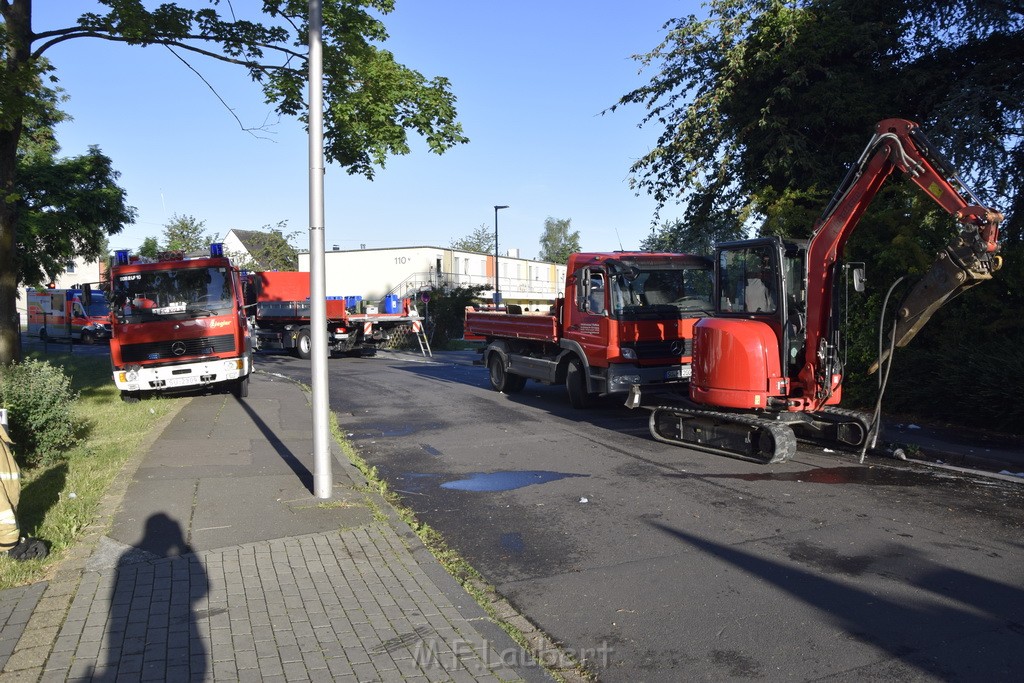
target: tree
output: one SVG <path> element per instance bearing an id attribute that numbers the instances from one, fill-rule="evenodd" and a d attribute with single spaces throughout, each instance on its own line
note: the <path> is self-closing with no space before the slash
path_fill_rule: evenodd
<path id="1" fill-rule="evenodd" d="M 303 0 L 267 0 L 261 4 L 267 24 L 234 18 L 234 7 L 227 3 L 227 17 L 219 15 L 216 4 L 196 10 L 165 2 L 148 11 L 141 0 L 101 0 L 106 12 L 86 12 L 71 26 L 33 32 L 31 0 L 0 0 L 0 55 L 5 65 L 0 71 L 0 364 L 16 359 L 18 330 L 14 320 L 18 276 L 15 255 L 19 221 L 17 157 L 25 121 L 45 109 L 47 94 L 45 79 L 55 80 L 43 56 L 49 48 L 72 39 L 92 38 L 140 46 L 161 45 L 192 68 L 185 57 L 202 56 L 236 65 L 262 87 L 266 100 L 280 114 L 304 118 L 307 69 L 308 4 Z M 455 103 L 447 78 L 429 78 L 396 62 L 392 54 L 378 46 L 388 37 L 380 16 L 392 12 L 394 0 L 324 0 L 323 5 L 324 140 L 326 157 L 351 173 L 373 178 L 375 167 L 383 167 L 388 155 L 409 153 L 409 130 L 423 137 L 432 152 L 439 153 L 467 141 L 456 118 Z"/>
<path id="2" fill-rule="evenodd" d="M 1020 134 L 1024 103 L 1024 76 L 1011 55 L 1021 54 L 1024 26 L 1020 5 L 1007 2 L 977 3 L 970 0 L 899 0 L 893 3 L 876 0 L 711 0 L 708 19 L 690 17 L 668 21 L 665 41 L 639 61 L 660 68 L 650 83 L 623 96 L 617 105 L 642 104 L 647 110 L 642 123 L 661 128 L 657 146 L 631 166 L 633 186 L 654 196 L 660 208 L 677 199 L 686 205 L 684 220 L 697 225 L 724 211 L 741 223 L 767 221 L 770 232 L 806 235 L 846 168 L 860 153 L 875 121 L 898 115 L 918 121 L 957 167 L 965 170 L 972 185 L 989 191 L 989 201 L 1007 211 L 1007 241 L 1020 241 L 1020 189 L 1024 181 L 1024 139 Z"/>
<path id="3" fill-rule="evenodd" d="M 125 205 L 125 193 L 116 183 L 119 174 L 113 170 L 111 160 L 94 147 L 90 147 L 87 154 L 69 158 L 59 158 L 60 149 L 52 128 L 67 117 L 57 106 L 62 97 L 59 89 L 41 87 L 34 111 L 23 119 L 23 132 L 17 149 L 15 192 L 7 198 L 15 207 L 17 217 L 13 276 L 16 286 L 23 284 L 37 285 L 52 281 L 65 271 L 67 263 L 77 257 L 95 261 L 107 251 L 107 236 L 119 232 L 123 223 L 133 221 L 134 209 Z"/>
<path id="4" fill-rule="evenodd" d="M 541 249 L 539 255 L 539 260 L 554 263 L 567 263 L 570 254 L 580 251 L 579 231 L 571 231 L 571 219 L 555 219 L 550 217 L 545 220 L 543 233 L 540 239 Z"/>
<path id="5" fill-rule="evenodd" d="M 139 255 L 149 258 L 156 258 L 161 250 L 159 243 L 156 237 L 149 236 L 145 238 L 138 250 Z"/>
<path id="6" fill-rule="evenodd" d="M 716 242 L 743 238 L 743 232 L 733 217 L 728 215 L 719 215 L 715 221 L 709 221 L 699 225 L 678 219 L 665 221 L 640 243 L 641 251 L 681 253 L 700 255 L 711 255 Z"/>
<path id="7" fill-rule="evenodd" d="M 493 229 L 484 224 L 482 224 L 469 235 L 452 241 L 450 245 L 452 249 L 490 254 L 494 252 L 495 246 L 495 237 Z"/>
<path id="8" fill-rule="evenodd" d="M 185 253 L 208 250 L 210 243 L 216 241 L 216 237 L 212 237 L 205 232 L 205 221 L 198 220 L 192 216 L 185 216 L 174 214 L 164 226 L 164 236 L 163 249 L 167 251 L 180 251 Z"/>
<path id="9" fill-rule="evenodd" d="M 18 167 L 18 212 L 15 265 L 19 283 L 38 284 L 52 281 L 65 271 L 68 262 L 82 256 L 88 261 L 98 260 L 107 250 L 107 236 L 120 232 L 124 223 L 134 220 L 134 209 L 125 204 L 125 191 L 115 183 L 119 174 L 113 170 L 111 160 L 93 146 L 86 155 L 63 159 L 38 159 L 22 162 Z"/>
<path id="10" fill-rule="evenodd" d="M 477 303 L 488 286 L 484 285 L 471 285 L 466 287 L 444 288 L 432 287 L 429 291 L 429 302 L 418 301 L 417 305 L 420 315 L 427 317 L 431 344 L 438 349 L 448 348 L 452 342 L 462 338 L 464 334 L 464 325 L 467 307 Z"/>

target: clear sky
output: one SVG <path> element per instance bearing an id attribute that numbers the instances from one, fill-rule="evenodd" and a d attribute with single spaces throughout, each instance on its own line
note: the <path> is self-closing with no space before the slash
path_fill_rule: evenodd
<path id="1" fill-rule="evenodd" d="M 624 93 L 651 80 L 631 56 L 652 50 L 664 36 L 663 25 L 668 19 L 703 12 L 697 0 L 397 0 L 395 12 L 383 19 L 391 37 L 385 45 L 401 63 L 429 76 L 448 76 L 468 142 L 438 157 L 417 139 L 409 156 L 391 158 L 372 182 L 328 164 L 325 182 L 325 231 L 327 248 L 354 249 L 422 245 L 445 246 L 484 224 L 493 229 L 495 204 L 510 206 L 499 214 L 500 251 L 517 247 L 525 258 L 536 257 L 545 218 L 571 219 L 585 250 L 635 249 L 651 229 L 655 202 L 628 189 L 628 168 L 653 145 L 660 130 L 637 127 L 645 110 L 635 105 L 601 116 Z M 57 129 L 63 156 L 82 154 L 93 143 L 112 159 L 130 204 L 138 209 L 137 222 L 110 239 L 112 248 L 137 248 L 146 236 L 162 237 L 163 227 L 175 213 L 202 220 L 208 233 L 223 235 L 232 228 L 257 229 L 286 220 L 288 231 L 300 231 L 296 246 L 308 247 L 308 150 L 306 133 L 296 119 L 277 119 L 243 70 L 191 55 L 188 61 L 216 88 L 217 94 L 164 47 L 141 48 L 76 38 L 46 52 L 69 98 L 63 108 L 75 119 Z M 34 3 L 34 31 L 65 27 L 83 12 L 105 9 L 86 0 Z M 256 0 L 233 0 L 238 16 L 257 20 Z M 271 126 L 255 135 L 242 130 L 235 116 L 247 127 Z M 662 218 L 677 216 L 677 208 L 668 207 Z"/>

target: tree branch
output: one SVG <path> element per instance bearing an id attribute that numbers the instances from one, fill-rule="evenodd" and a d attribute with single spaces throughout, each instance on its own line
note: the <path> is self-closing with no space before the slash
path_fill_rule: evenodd
<path id="1" fill-rule="evenodd" d="M 178 59 L 201 80 L 210 90 L 237 122 L 241 130 L 250 134 L 257 139 L 272 140 L 271 138 L 259 135 L 253 131 L 262 130 L 266 128 L 249 128 L 244 125 L 235 112 L 220 95 L 210 82 L 196 69 L 186 60 L 175 52 L 172 46 L 168 45 L 163 45 L 167 50 Z"/>
<path id="2" fill-rule="evenodd" d="M 35 34 L 34 39 L 53 37 L 53 39 L 44 43 L 32 53 L 33 58 L 38 58 L 48 49 L 59 43 L 76 38 L 90 37 L 115 42 L 146 45 L 151 44 L 177 47 L 225 62 L 265 71 L 283 70 L 287 67 L 278 67 L 230 57 L 223 54 L 207 50 L 180 41 L 193 40 L 207 42 L 216 42 L 214 38 L 201 35 L 188 35 L 178 39 L 155 39 L 148 41 L 140 41 L 86 29 L 69 28 Z M 291 59 L 295 58 L 306 60 L 305 54 L 274 44 L 251 43 L 254 47 L 274 51 Z"/>

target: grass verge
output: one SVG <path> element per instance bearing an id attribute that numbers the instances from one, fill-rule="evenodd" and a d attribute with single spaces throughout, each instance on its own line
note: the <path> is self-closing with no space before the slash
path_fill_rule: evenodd
<path id="1" fill-rule="evenodd" d="M 17 516 L 22 536 L 42 538 L 50 546 L 50 555 L 42 560 L 15 561 L 0 553 L 0 590 L 46 579 L 48 570 L 56 565 L 85 529 L 95 520 L 100 503 L 113 479 L 146 439 L 154 425 L 180 407 L 178 400 L 155 398 L 132 404 L 122 402 L 111 378 L 109 364 L 99 357 L 68 354 L 46 354 L 31 353 L 27 356 L 49 361 L 51 365 L 63 367 L 79 397 L 74 406 L 74 418 L 83 438 L 81 444 L 68 452 L 64 461 L 53 465 L 23 470 L 20 500 Z"/>

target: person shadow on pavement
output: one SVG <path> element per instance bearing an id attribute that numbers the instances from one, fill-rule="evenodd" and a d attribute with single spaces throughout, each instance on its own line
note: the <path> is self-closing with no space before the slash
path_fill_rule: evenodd
<path id="1" fill-rule="evenodd" d="M 206 643 L 209 632 L 200 629 L 196 606 L 204 604 L 209 591 L 208 578 L 202 562 L 195 554 L 183 535 L 181 526 L 165 513 L 150 515 L 145 525 L 145 536 L 139 544 L 145 551 L 133 547 L 120 554 L 110 589 L 105 638 L 97 657 L 95 670 L 89 677 L 93 681 L 141 680 L 193 681 L 205 679 L 210 671 L 210 658 Z"/>

